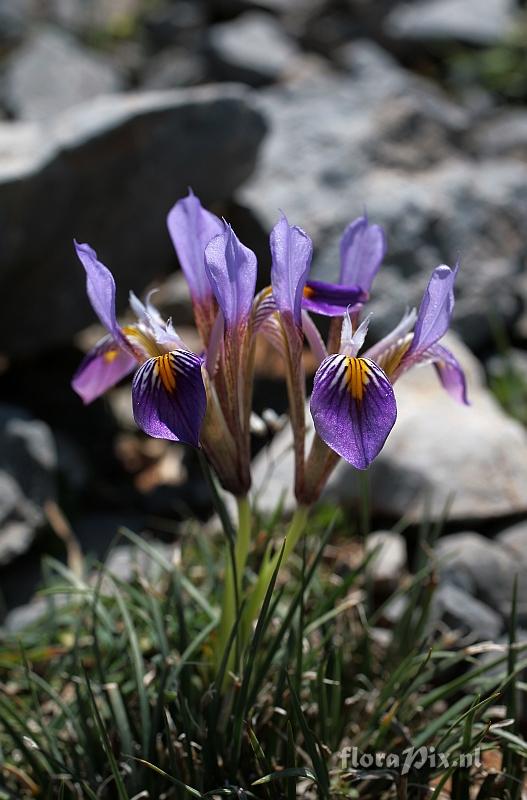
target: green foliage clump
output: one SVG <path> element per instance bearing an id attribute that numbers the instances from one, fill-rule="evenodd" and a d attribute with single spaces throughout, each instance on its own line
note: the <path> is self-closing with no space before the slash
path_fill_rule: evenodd
<path id="1" fill-rule="evenodd" d="M 327 509 L 311 519 L 302 552 L 276 568 L 245 651 L 237 652 L 237 634 L 244 615 L 240 607 L 224 656 L 218 665 L 216 654 L 224 574 L 216 540 L 195 529 L 178 546 L 172 559 L 128 530 L 121 533 L 134 550 L 137 566 L 132 579 L 122 580 L 101 564 L 95 579 L 74 572 L 50 558 L 46 564 L 45 611 L 40 621 L 19 634 L 4 636 L 0 661 L 0 764 L 0 798 L 78 798 L 123 800 L 221 797 L 275 799 L 311 798 L 438 797 L 448 781 L 453 797 L 515 797 L 527 748 L 516 727 L 517 679 L 527 662 L 511 631 L 512 648 L 495 648 L 490 663 L 478 660 L 485 647 L 455 648 L 451 639 L 432 634 L 428 612 L 436 583 L 433 563 L 424 558 L 391 597 L 375 598 L 368 570 L 375 553 L 367 553 L 359 540 L 343 539 L 345 525 L 327 525 Z M 408 747 L 432 747 L 449 756 L 449 766 L 408 771 L 375 767 L 366 771 L 342 762 L 341 751 L 354 746 L 364 753 L 401 753 Z M 505 770 L 467 769 L 458 757 L 479 747 L 501 753 Z M 257 527 L 253 568 L 280 525 Z M 402 602 L 404 611 L 390 624 L 390 607 Z M 498 711 L 505 705 L 509 721 Z"/>

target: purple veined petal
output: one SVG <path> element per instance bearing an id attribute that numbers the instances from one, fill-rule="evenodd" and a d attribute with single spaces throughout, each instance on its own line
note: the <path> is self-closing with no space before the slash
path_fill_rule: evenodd
<path id="1" fill-rule="evenodd" d="M 227 332 L 247 321 L 251 312 L 256 282 L 257 262 L 255 254 L 241 243 L 234 233 L 230 225 L 225 225 L 223 233 L 213 238 L 206 247 L 205 254 L 206 271 L 215 296 L 224 316 Z"/>
<path id="2" fill-rule="evenodd" d="M 340 243 L 340 258 L 341 262 L 340 279 L 341 284 L 360 286 L 365 292 L 369 292 L 374 279 L 386 252 L 386 238 L 383 229 L 378 225 L 369 225 L 367 217 L 363 215 L 350 223 L 345 230 Z"/>
<path id="3" fill-rule="evenodd" d="M 169 213 L 167 219 L 167 226 L 182 269 L 190 289 L 192 299 L 203 302 L 212 297 L 212 289 L 206 273 L 204 255 L 206 247 L 212 238 L 223 232 L 224 226 L 220 219 L 210 212 L 202 207 L 200 200 L 189 189 L 189 195 L 176 203 Z"/>
<path id="4" fill-rule="evenodd" d="M 132 401 L 134 418 L 139 428 L 152 437 L 181 442 L 195 446 L 199 446 L 199 436 L 206 409 L 206 394 L 201 371 L 203 359 L 187 350 L 178 350 L 147 360 L 135 374 L 132 389 Z"/>
<path id="5" fill-rule="evenodd" d="M 136 360 L 121 348 L 111 336 L 105 336 L 83 359 L 72 380 L 72 388 L 80 396 L 84 403 L 88 404 L 103 394 L 136 368 L 137 364 Z"/>
<path id="6" fill-rule="evenodd" d="M 418 354 L 427 350 L 438 341 L 446 332 L 449 326 L 454 306 L 454 296 L 453 289 L 458 266 L 453 270 L 445 265 L 440 265 L 433 272 L 420 305 L 414 330 L 414 336 L 406 357 L 412 361 Z"/>
<path id="7" fill-rule="evenodd" d="M 301 312 L 304 289 L 312 258 L 313 246 L 310 238 L 302 229 L 296 226 L 290 226 L 286 217 L 282 214 L 280 219 L 273 229 L 270 236 L 270 246 L 272 258 L 271 279 L 273 296 L 277 307 L 281 314 L 291 315 L 296 325 L 301 327 Z"/>
<path id="8" fill-rule="evenodd" d="M 333 355 L 326 358 L 315 374 L 313 391 L 310 406 L 316 432 L 325 443 L 339 455 L 358 469 L 366 469 L 381 450 L 395 422 L 397 414 L 396 403 L 392 385 L 382 370 L 371 360 L 364 358 L 353 358 L 343 355 Z"/>
<path id="9" fill-rule="evenodd" d="M 433 360 L 432 362 L 438 374 L 438 376 L 443 386 L 453 399 L 460 403 L 469 405 L 467 394 L 466 379 L 463 371 L 459 363 L 453 354 L 446 348 L 439 344 L 436 344 L 430 349 L 429 354 Z"/>
<path id="10" fill-rule="evenodd" d="M 301 307 L 312 312 L 327 316 L 343 316 L 348 308 L 355 308 L 367 300 L 367 294 L 357 285 L 330 284 L 325 282 L 312 280 L 307 282 L 304 288 Z"/>

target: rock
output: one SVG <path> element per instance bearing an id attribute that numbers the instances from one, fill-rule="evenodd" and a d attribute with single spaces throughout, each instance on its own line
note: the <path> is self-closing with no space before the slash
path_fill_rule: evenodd
<path id="1" fill-rule="evenodd" d="M 204 81 L 206 74 L 206 64 L 204 59 L 197 53 L 182 47 L 175 46 L 164 50 L 160 54 L 149 59 L 146 66 L 141 82 L 142 88 L 150 90 L 170 89 L 194 85 Z"/>
<path id="2" fill-rule="evenodd" d="M 57 343 L 68 342 L 76 332 L 95 320 L 86 298 L 83 271 L 77 263 L 72 250 L 72 237 L 91 243 L 116 276 L 119 307 L 125 305 L 129 287 L 139 292 L 173 266 L 175 259 L 165 224 L 167 209 L 192 186 L 205 204 L 229 197 L 252 170 L 266 128 L 261 115 L 250 105 L 248 93 L 239 87 L 224 86 L 100 98 L 60 115 L 52 125 L 0 125 L 0 229 L 3 233 L 0 273 L 0 339 L 2 351 L 8 354 L 34 353 Z M 39 298 L 29 313 L 23 314 L 29 296 Z"/>
<path id="3" fill-rule="evenodd" d="M 483 14 L 479 0 L 418 0 L 418 2 L 404 2 L 396 6 L 387 17 L 384 24 L 384 33 L 390 37 L 409 46 L 428 45 L 441 42 L 450 43 L 454 40 L 474 45 L 486 46 L 500 42 L 510 34 L 513 28 L 515 19 L 515 4 L 513 0 L 486 0 Z"/>
<path id="4" fill-rule="evenodd" d="M 201 39 L 202 33 L 207 21 L 207 10 L 202 0 L 171 0 L 171 2 L 155 4 L 151 10 L 144 14 L 143 23 L 146 32 L 152 44 L 159 48 L 169 47 L 175 44 L 188 43 L 196 43 Z"/>
<path id="5" fill-rule="evenodd" d="M 474 153 L 480 157 L 488 157 L 505 156 L 527 160 L 527 111 L 520 109 L 512 109 L 499 112 L 493 111 L 489 119 L 477 126 L 470 136 L 469 144 Z"/>
<path id="6" fill-rule="evenodd" d="M 484 385 L 480 364 L 455 336 L 450 334 L 443 341 L 456 355 L 466 372 L 471 406 L 461 406 L 446 395 L 431 367 L 416 368 L 402 377 L 395 386 L 398 406 L 398 419 L 383 449 L 368 470 L 372 512 L 419 523 L 426 503 L 431 519 L 441 519 L 447 500 L 452 500 L 449 516 L 450 521 L 498 519 L 513 514 L 527 513 L 527 433 L 523 427 L 504 413 Z M 261 511 L 271 513 L 286 486 L 285 508 L 294 508 L 290 477 L 293 471 L 290 432 L 288 427 L 254 460 L 254 490 Z M 356 471 L 341 460 L 329 482 L 325 495 L 326 499 L 344 507 L 352 507 L 357 503 L 360 491 Z"/>
<path id="7" fill-rule="evenodd" d="M 132 545 L 119 545 L 112 550 L 105 564 L 105 569 L 123 583 L 130 583 L 138 573 L 145 576 L 151 575 L 153 571 L 158 574 L 162 569 L 151 555 Z M 173 545 L 169 545 L 158 542 L 149 542 L 150 547 L 158 554 L 160 560 L 168 565 L 174 566 L 173 561 L 175 549 Z M 93 580 L 98 579 L 95 574 Z"/>
<path id="8" fill-rule="evenodd" d="M 83 0 L 47 0 L 47 15 L 57 23 L 67 30 L 71 30 L 84 36 L 95 33 L 118 36 L 122 37 L 133 32 L 135 24 L 144 4 L 143 0 L 91 0 L 87 2 Z"/>
<path id="9" fill-rule="evenodd" d="M 209 46 L 213 63 L 214 73 L 225 80 L 238 80 L 253 86 L 260 86 L 277 81 L 291 68 L 298 54 L 294 41 L 285 35 L 281 26 L 271 15 L 255 11 L 243 14 L 234 20 L 213 25 L 208 32 Z"/>
<path id="10" fill-rule="evenodd" d="M 260 92 L 261 105 L 272 126 L 255 174 L 239 194 L 266 230 L 276 223 L 279 208 L 311 235 L 315 246 L 313 274 L 324 279 L 337 277 L 339 240 L 347 223 L 367 208 L 370 219 L 386 227 L 389 248 L 386 261 L 399 285 L 393 302 L 393 283 L 385 269 L 380 273 L 373 295 L 387 300 L 372 306 L 377 333 L 390 327 L 401 316 L 406 305 L 419 302 L 425 275 L 440 263 L 462 262 L 457 283 L 455 325 L 475 351 L 482 351 L 495 340 L 489 318 L 493 316 L 510 330 L 522 311 L 522 260 L 525 254 L 524 221 L 527 211 L 527 165 L 513 158 L 486 158 L 478 161 L 467 158 L 460 149 L 470 121 L 465 112 L 427 84 L 411 76 L 373 46 L 354 42 L 347 51 L 348 77 L 323 73 Z"/>
<path id="11" fill-rule="evenodd" d="M 518 573 L 518 623 L 523 626 L 527 619 L 527 572 L 513 555 L 499 542 L 495 542 L 476 533 L 468 532 L 454 534 L 441 538 L 436 547 L 436 551 L 440 564 L 440 577 L 441 581 L 455 586 L 477 598 L 507 619 L 510 612 L 514 578 Z"/>
<path id="12" fill-rule="evenodd" d="M 0 47 L 9 46 L 16 44 L 21 40 L 27 30 L 28 16 L 31 10 L 31 0 L 19 0 L 15 3 L 10 0 L 0 0 Z"/>
<path id="13" fill-rule="evenodd" d="M 527 521 L 523 521 L 503 531 L 497 536 L 497 540 L 504 548 L 508 550 L 515 559 L 520 563 L 527 563 Z"/>
<path id="14" fill-rule="evenodd" d="M 55 443 L 51 432 L 45 423 L 31 418 L 27 413 L 13 407 L 2 405 L 0 409 L 0 565 L 4 566 L 29 549 L 39 531 L 45 524 L 44 504 L 56 498 L 56 483 L 57 455 Z"/>
<path id="15" fill-rule="evenodd" d="M 369 573 L 376 588 L 383 593 L 393 592 L 397 588 L 406 565 L 406 545 L 404 537 L 394 531 L 377 531 L 366 537 L 366 553 L 377 549 L 377 553 L 369 564 Z"/>
<path id="16" fill-rule="evenodd" d="M 48 602 L 44 599 L 40 598 L 34 600 L 29 603 L 11 609 L 2 624 L 2 628 L 10 634 L 18 633 L 24 629 L 40 622 L 45 615 L 48 608 Z M 58 596 L 54 598 L 54 602 L 60 602 L 61 598 Z"/>
<path id="17" fill-rule="evenodd" d="M 122 85 L 120 77 L 112 65 L 100 55 L 90 52 L 64 32 L 49 27 L 38 30 L 10 58 L 3 80 L 4 102 L 14 116 L 29 120 L 39 120 L 46 119 L 74 105 L 101 95 L 118 91 Z"/>
<path id="18" fill-rule="evenodd" d="M 496 642 L 502 631 L 504 626 L 502 617 L 491 608 L 462 589 L 451 583 L 446 583 L 438 587 L 433 597 L 430 618 L 430 622 L 435 625 L 439 623 L 446 626 L 452 630 L 459 631 L 465 639 L 464 643 L 484 641 L 491 641 Z"/>

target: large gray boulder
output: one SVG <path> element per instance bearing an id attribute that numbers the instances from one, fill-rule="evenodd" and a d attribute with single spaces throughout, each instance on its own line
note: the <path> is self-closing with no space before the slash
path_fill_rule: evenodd
<path id="1" fill-rule="evenodd" d="M 291 67 L 299 53 L 296 43 L 285 34 L 281 25 L 270 15 L 262 12 L 252 11 L 241 15 L 233 20 L 215 24 L 209 29 L 208 36 L 210 53 L 214 63 L 215 73 L 229 80 L 239 80 L 254 86 L 259 86 L 274 82 L 281 78 Z"/>
<path id="2" fill-rule="evenodd" d="M 519 624 L 523 626 L 527 623 L 527 573 L 525 563 L 499 541 L 493 541 L 473 532 L 462 532 L 443 537 L 437 544 L 436 551 L 440 566 L 440 579 L 443 585 L 453 585 L 475 597 L 497 611 L 506 620 L 510 614 L 514 582 L 517 575 L 518 581 L 517 611 Z"/>
<path id="3" fill-rule="evenodd" d="M 45 125 L 4 124 L 0 126 L 0 350 L 12 355 L 27 353 L 64 341 L 95 319 L 85 296 L 83 271 L 73 254 L 72 238 L 91 243 L 117 276 L 119 304 L 125 303 L 129 287 L 139 291 L 176 263 L 165 226 L 166 211 L 192 186 L 206 204 L 229 197 L 252 170 L 266 127 L 261 114 L 252 107 L 249 93 L 240 87 L 227 86 L 104 97 L 70 110 Z"/>
<path id="4" fill-rule="evenodd" d="M 12 54 L 5 68 L 2 81 L 4 102 L 14 116 L 22 119 L 33 120 L 45 119 L 72 106 L 100 95 L 115 92 L 122 88 L 122 80 L 116 68 L 101 54 L 88 50 L 65 32 L 51 27 L 44 27 L 33 32 L 24 44 Z"/>

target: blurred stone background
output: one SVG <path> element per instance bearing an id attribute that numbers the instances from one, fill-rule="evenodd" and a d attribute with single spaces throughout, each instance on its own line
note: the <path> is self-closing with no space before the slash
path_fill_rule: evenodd
<path id="1" fill-rule="evenodd" d="M 335 277 L 342 228 L 366 208 L 370 219 L 386 226 L 389 254 L 374 287 L 372 333 L 383 334 L 421 295 L 430 271 L 439 263 L 461 261 L 452 345 L 468 370 L 472 409 L 460 409 L 440 390 L 429 368 L 407 378 L 399 387 L 400 423 L 370 474 L 373 523 L 391 524 L 405 514 L 410 525 L 417 524 L 425 506 L 436 519 L 451 500 L 449 533 L 470 532 L 488 542 L 514 524 L 515 557 L 527 559 L 527 115 L 527 17 L 521 2 L 501 0 L 251 0 L 0 0 L 0 598 L 5 609 L 23 603 L 36 585 L 43 553 L 65 557 L 60 535 L 69 523 L 86 551 L 102 554 L 121 524 L 171 541 L 180 521 L 195 513 L 205 519 L 211 509 L 194 453 L 141 436 L 132 424 L 128 384 L 85 409 L 68 382 L 84 351 L 100 334 L 85 295 L 84 275 L 72 252 L 72 238 L 90 242 L 116 276 L 121 309 L 129 292 L 160 285 L 159 304 L 190 342 L 195 341 L 189 302 L 165 228 L 167 209 L 192 186 L 205 204 L 231 221 L 241 239 L 258 253 L 263 285 L 269 276 L 268 234 L 281 208 L 311 235 L 315 244 L 314 273 Z M 290 472 L 285 430 L 266 449 L 274 426 L 263 424 L 255 442 L 257 487 L 263 510 L 275 502 Z M 258 358 L 258 411 L 285 409 L 279 360 L 263 347 Z M 333 479 L 328 498 L 354 511 L 357 479 L 343 466 Z"/>

